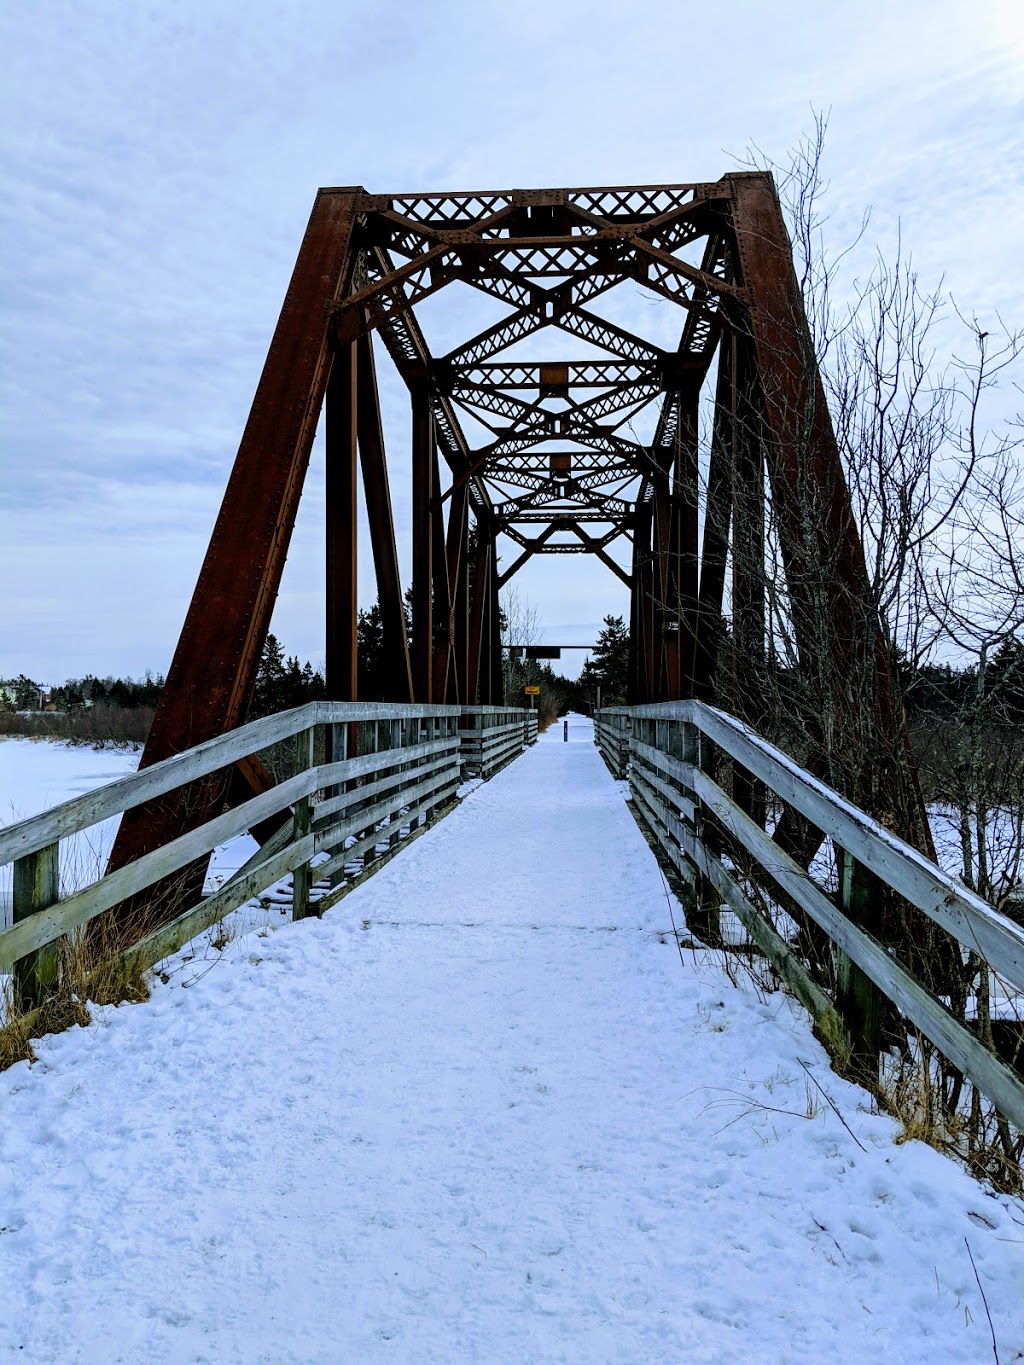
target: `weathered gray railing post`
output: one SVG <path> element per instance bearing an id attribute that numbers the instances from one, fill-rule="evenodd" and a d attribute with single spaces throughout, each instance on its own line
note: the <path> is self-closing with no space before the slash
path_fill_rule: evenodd
<path id="1" fill-rule="evenodd" d="M 59 896 L 59 878 L 58 863 L 59 843 L 55 842 L 13 862 L 13 919 L 14 923 L 57 903 Z M 28 954 L 16 963 L 14 972 L 20 1008 L 29 1009 L 40 1005 L 56 983 L 58 971 L 58 942 L 54 941 Z"/>
<path id="2" fill-rule="evenodd" d="M 720 899 L 703 873 L 697 869 L 692 889 L 692 927 L 701 939 L 712 947 L 722 943 Z M 691 720 L 680 720 L 673 725 L 673 742 L 670 752 L 683 762 L 701 770 L 705 767 L 707 744 L 700 730 Z M 692 804 L 693 815 L 690 827 L 697 844 L 705 845 L 709 825 L 703 814 L 701 801 L 695 790 L 679 785 L 683 793 Z"/>
<path id="3" fill-rule="evenodd" d="M 405 745 L 405 737 L 406 723 L 400 720 L 391 720 L 390 725 L 390 746 L 392 750 L 400 751 Z M 401 820 L 396 816 L 388 827 L 394 826 L 387 839 L 388 847 L 393 848 L 399 843 Z M 400 764 L 397 769 L 398 773 L 408 771 L 409 764 Z"/>
<path id="4" fill-rule="evenodd" d="M 311 876 L 309 860 L 305 860 L 293 870 L 292 919 L 299 920 L 305 917 L 309 909 Z M 312 768 L 314 759 L 314 730 L 310 728 L 297 734 L 295 740 L 296 771 L 302 772 Z M 293 841 L 302 840 L 311 830 L 310 797 L 304 796 L 294 802 L 293 827 Z"/>
<path id="5" fill-rule="evenodd" d="M 339 762 L 346 760 L 349 756 L 349 741 L 350 725 L 343 723 L 333 723 L 328 727 L 333 733 L 331 752 L 331 762 Z M 328 878 L 329 886 L 332 890 L 344 881 L 344 867 L 331 872 Z M 348 786 L 346 781 L 331 786 L 328 796 L 335 797 L 344 793 Z M 338 811 L 330 817 L 332 826 L 338 824 L 342 818 L 342 811 Z"/>
<path id="6" fill-rule="evenodd" d="M 837 1003 L 850 1035 L 852 1067 L 861 1079 L 877 1084 L 881 1041 L 882 992 L 858 965 L 839 947 L 834 948 L 837 978 Z M 875 877 L 846 850 L 835 845 L 841 906 L 845 914 L 853 923 L 877 936 L 880 925 L 882 887 Z"/>

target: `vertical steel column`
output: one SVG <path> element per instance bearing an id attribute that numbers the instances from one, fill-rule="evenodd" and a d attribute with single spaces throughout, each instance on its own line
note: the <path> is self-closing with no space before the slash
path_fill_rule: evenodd
<path id="1" fill-rule="evenodd" d="M 722 615 L 732 507 L 732 436 L 735 414 L 734 358 L 736 343 L 734 334 L 727 332 L 719 343 L 718 370 L 701 558 L 696 647 L 694 667 L 694 695 L 703 700 L 714 700 L 719 651 L 722 634 Z"/>
<path id="2" fill-rule="evenodd" d="M 733 713 L 762 733 L 766 714 L 765 650 L 766 646 L 764 465 L 760 418 L 753 400 L 753 370 L 749 342 L 741 341 L 736 354 L 734 419 L 732 426 L 733 477 L 732 640 Z M 760 825 L 764 825 L 764 788 L 744 767 L 734 765 L 733 797 L 737 805 Z"/>
<path id="3" fill-rule="evenodd" d="M 680 393 L 672 503 L 673 509 L 672 562 L 678 630 L 676 642 L 676 656 L 669 678 L 669 700 L 692 696 L 698 609 L 698 516 L 699 494 L 698 445 L 698 414 L 699 388 Z"/>
<path id="4" fill-rule="evenodd" d="M 633 705 L 655 700 L 654 657 L 654 623 L 652 541 L 654 514 L 652 497 L 644 498 L 650 486 L 645 482 L 636 505 L 634 537 L 630 635 L 632 652 L 631 671 L 633 678 Z"/>
<path id="5" fill-rule="evenodd" d="M 638 705 L 642 699 L 642 642 L 640 520 L 639 516 L 634 522 L 632 544 L 629 632 L 629 652 L 626 705 Z"/>
<path id="6" fill-rule="evenodd" d="M 428 391 L 425 385 L 417 384 L 411 390 L 412 420 L 412 499 L 413 543 L 412 608 L 412 664 L 414 699 L 418 702 L 431 703 L 433 699 L 433 518 L 431 506 L 434 495 L 434 441 L 433 418 Z"/>
<path id="7" fill-rule="evenodd" d="M 447 544 L 447 562 L 449 586 L 452 602 L 452 624 L 451 629 L 452 661 L 445 701 L 465 703 L 468 668 L 468 593 L 469 579 L 468 556 L 468 487 L 464 482 L 454 489 L 450 505 Z"/>
<path id="8" fill-rule="evenodd" d="M 357 347 L 351 343 L 342 347 L 334 357 L 326 397 L 326 476 L 325 499 L 326 531 L 326 648 L 325 679 L 327 699 L 347 702 L 358 698 L 357 655 Z"/>
<path id="9" fill-rule="evenodd" d="M 641 569 L 641 618 L 643 623 L 644 701 L 655 702 L 661 700 L 659 689 L 661 654 L 661 641 L 659 637 L 656 592 L 657 573 L 655 549 L 656 531 L 653 498 L 649 513 L 645 522 Z"/>
<path id="10" fill-rule="evenodd" d="M 660 701 L 669 699 L 670 676 L 668 655 L 676 644 L 674 627 L 678 625 L 675 598 L 675 582 L 671 571 L 673 512 L 668 471 L 663 471 L 654 481 L 654 510 L 652 584 L 655 656 L 654 677 L 655 699 Z"/>
<path id="11" fill-rule="evenodd" d="M 490 552 L 488 558 L 487 585 L 487 617 L 483 648 L 485 652 L 483 669 L 486 680 L 487 694 L 483 704 L 504 705 L 499 590 L 496 538 L 488 527 L 487 533 L 490 540 Z"/>
<path id="12" fill-rule="evenodd" d="M 452 652 L 452 609 L 443 508 L 440 496 L 441 486 L 437 447 L 435 441 L 432 452 L 432 563 L 434 619 L 432 676 L 433 680 L 433 699 L 443 704 L 447 691 Z"/>
<path id="13" fill-rule="evenodd" d="M 491 546 L 481 525 L 476 523 L 476 550 L 471 597 L 467 681 L 465 704 L 471 706 L 483 703 L 484 688 L 482 670 L 488 595 L 488 577 Z"/>
<path id="14" fill-rule="evenodd" d="M 389 700 L 411 702 L 413 694 L 409 647 L 401 585 L 379 400 L 371 335 L 359 338 L 357 346 L 357 422 L 364 491 L 380 608 Z"/>

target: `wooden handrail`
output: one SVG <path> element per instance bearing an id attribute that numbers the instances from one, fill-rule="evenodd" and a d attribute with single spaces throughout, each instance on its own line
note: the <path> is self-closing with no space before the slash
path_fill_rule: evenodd
<path id="1" fill-rule="evenodd" d="M 603 709 L 595 715 L 595 739 L 614 772 L 627 746 L 631 792 L 665 855 L 694 889 L 704 877 L 734 910 L 750 935 L 815 1016 L 834 1027 L 838 1014 L 791 948 L 746 897 L 731 870 L 710 852 L 700 832 L 709 818 L 747 852 L 765 875 L 808 915 L 877 989 L 892 1002 L 1012 1123 L 1024 1129 L 1024 1080 L 1001 1060 L 876 938 L 821 889 L 721 787 L 701 765 L 699 735 L 716 745 L 830 838 L 843 853 L 976 954 L 996 976 L 1024 992 L 1024 930 L 950 875 L 732 716 L 700 701 L 685 701 Z"/>
<path id="2" fill-rule="evenodd" d="M 296 875 L 296 914 L 307 913 L 310 858 L 318 852 L 330 855 L 316 874 L 332 878 L 358 857 L 373 857 L 381 840 L 394 845 L 406 827 L 428 819 L 453 799 L 461 778 L 460 722 L 479 714 L 481 725 L 475 736 L 498 741 L 502 764 L 519 754 L 526 742 L 526 709 L 385 703 L 314 702 L 246 725 L 0 831 L 0 863 L 15 863 L 15 885 L 30 884 L 40 859 L 54 866 L 59 842 L 115 815 L 208 776 L 274 744 L 299 736 L 305 756 L 297 774 L 68 896 L 19 903 L 16 890 L 14 924 L 0 930 L 0 970 L 26 966 L 26 960 L 126 898 L 146 890 L 262 820 L 295 806 L 295 817 L 218 892 L 161 927 L 132 949 L 154 962 L 153 952 L 162 956 L 290 872 Z M 426 722 L 428 735 L 403 743 L 329 763 L 312 763 L 312 731 L 318 725 L 343 725 L 354 722 L 396 724 L 402 740 L 406 722 Z M 334 902 L 347 887 L 333 887 L 317 904 L 321 909 Z M 498 766 L 497 757 L 489 754 L 485 777 Z"/>

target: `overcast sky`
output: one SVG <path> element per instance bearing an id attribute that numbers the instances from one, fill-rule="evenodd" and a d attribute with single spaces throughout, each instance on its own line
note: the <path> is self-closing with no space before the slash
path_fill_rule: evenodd
<path id="1" fill-rule="evenodd" d="M 923 278 L 946 283 L 962 303 L 1024 326 L 1020 262 L 1024 216 L 1024 21 L 1021 4 L 986 0 L 783 0 L 729 5 L 542 0 L 359 4 L 343 1 L 3 0 L 0 35 L 7 66 L 2 93 L 3 328 L 0 474 L 0 677 L 23 671 L 48 684 L 75 674 L 166 670 L 204 552 L 317 185 L 360 183 L 375 192 L 716 180 L 753 141 L 778 160 L 812 124 L 812 108 L 831 110 L 825 170 L 832 186 L 830 231 L 840 244 L 872 204 L 870 240 L 891 248 L 898 222 Z M 588 557 L 535 560 L 520 577 L 550 639 L 592 639 L 605 612 L 626 610 L 624 590 Z M 322 659 L 322 470 L 315 456 L 273 625 L 287 652 Z M 395 487 L 399 541 L 409 543 L 407 490 Z M 389 413 L 391 450 L 405 433 Z M 374 596 L 366 559 L 362 598 Z"/>

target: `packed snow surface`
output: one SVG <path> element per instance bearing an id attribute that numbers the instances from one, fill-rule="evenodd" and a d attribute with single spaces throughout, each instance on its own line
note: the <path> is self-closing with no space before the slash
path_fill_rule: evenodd
<path id="1" fill-rule="evenodd" d="M 865 1093 L 835 1077 L 798 1006 L 729 980 L 705 951 L 675 945 L 679 910 L 580 718 L 563 744 L 561 724 L 326 916 L 239 939 L 218 956 L 174 958 L 148 1004 L 94 1010 L 94 1025 L 41 1041 L 38 1061 L 0 1074 L 0 1353 L 22 1362 L 666 1362 L 978 1362 L 993 1358 L 991 1333 L 968 1247 L 987 1298 L 1002 1362 L 1024 1359 L 1024 1207 L 988 1193 L 956 1165 L 919 1143 L 896 1144 L 897 1124 L 872 1112 Z"/>

